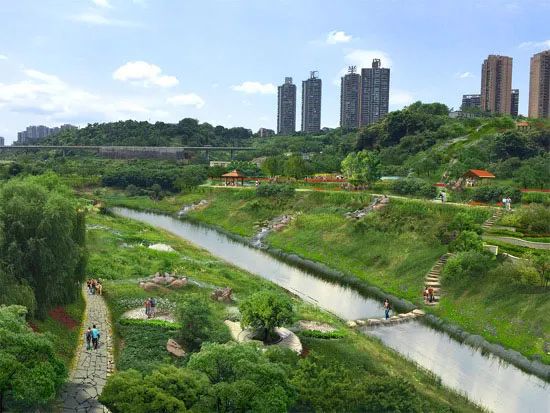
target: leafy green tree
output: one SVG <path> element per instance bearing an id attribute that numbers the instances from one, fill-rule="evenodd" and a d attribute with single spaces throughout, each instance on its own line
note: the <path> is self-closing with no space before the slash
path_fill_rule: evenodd
<path id="1" fill-rule="evenodd" d="M 208 177 L 208 173 L 206 168 L 202 166 L 190 165 L 182 168 L 179 172 L 179 177 L 175 180 L 175 184 L 174 186 L 180 190 L 186 190 L 188 191 L 204 183 Z"/>
<path id="2" fill-rule="evenodd" d="M 40 405 L 43 405 L 55 399 L 56 394 L 66 378 L 66 370 L 62 362 L 57 356 L 49 336 L 35 333 L 27 326 L 25 319 L 26 309 L 20 306 L 0 306 L 0 413 L 7 406 L 20 406 L 29 411 Z"/>
<path id="3" fill-rule="evenodd" d="M 180 369 L 173 367 L 165 367 L 149 376 L 143 376 L 138 371 L 130 369 L 110 376 L 99 398 L 100 402 L 106 406 L 114 413 L 124 413 L 128 412 L 143 413 L 181 413 L 187 411 L 186 402 L 192 405 L 205 391 L 207 381 L 202 375 L 192 372 L 180 373 Z M 162 378 L 162 382 L 158 383 L 152 379 Z M 177 396 L 189 397 L 189 400 L 177 398 Z M 190 388 L 182 391 L 186 386 Z"/>
<path id="4" fill-rule="evenodd" d="M 519 181 L 524 188 L 544 188 L 550 186 L 550 155 L 547 155 L 535 157 L 524 161 L 521 167 L 515 172 L 514 176 L 516 181 Z"/>
<path id="5" fill-rule="evenodd" d="M 0 269 L 0 305 L 14 305 L 14 304 L 23 306 L 27 308 L 28 312 L 31 316 L 34 314 L 36 307 L 36 303 L 34 293 L 32 289 L 25 280 L 20 282 L 11 275 Z"/>
<path id="6" fill-rule="evenodd" d="M 268 176 L 272 177 L 275 176 L 283 175 L 284 171 L 284 167 L 285 161 L 284 157 L 278 156 L 274 156 L 270 157 L 267 157 L 263 163 L 261 167 L 262 171 Z"/>
<path id="7" fill-rule="evenodd" d="M 271 361 L 260 348 L 252 344 L 226 343 L 228 344 L 205 344 L 200 352 L 192 355 L 188 364 L 189 369 L 205 373 L 208 377 L 212 386 L 209 390 L 210 399 L 201 404 L 206 411 L 233 412 L 251 411 L 258 412 L 286 412 L 292 404 L 294 399 L 294 390 L 289 381 L 290 370 L 289 366 Z"/>
<path id="8" fill-rule="evenodd" d="M 550 254 L 546 253 L 543 253 L 539 255 L 531 254 L 530 260 L 533 266 L 539 274 L 541 285 L 546 288 L 550 283 Z"/>
<path id="9" fill-rule="evenodd" d="M 364 150 L 356 153 L 350 153 L 342 162 L 342 171 L 352 185 L 358 185 L 371 184 L 380 178 L 381 175 L 380 170 L 380 162 L 378 156 L 373 152 Z"/>
<path id="10" fill-rule="evenodd" d="M 179 304 L 176 311 L 176 317 L 182 326 L 179 332 L 179 338 L 186 344 L 186 349 L 191 351 L 199 349 L 204 341 L 217 341 L 226 342 L 229 338 L 226 325 L 217 326 L 217 322 L 214 318 L 212 308 L 206 298 L 196 294 L 188 294 Z"/>
<path id="11" fill-rule="evenodd" d="M 292 155 L 285 161 L 283 169 L 284 171 L 284 175 L 298 179 L 301 179 L 305 177 L 310 173 L 311 169 L 308 162 L 301 157 L 303 156 L 297 155 Z"/>
<path id="12" fill-rule="evenodd" d="M 239 308 L 242 316 L 241 321 L 242 328 L 250 327 L 255 328 L 261 331 L 261 337 L 264 342 L 268 342 L 274 338 L 274 328 L 291 322 L 294 316 L 292 302 L 287 296 L 271 291 L 267 290 L 254 293 L 240 304 Z"/>
<path id="13" fill-rule="evenodd" d="M 84 215 L 79 212 L 77 204 L 72 196 L 68 195 L 68 189 L 57 186 L 55 179 L 44 177 L 38 179 L 12 180 L 5 184 L 0 191 L 0 226 L 4 228 L 4 235 L 0 241 L 0 258 L 3 262 L 7 271 L 20 282 L 26 281 L 32 288 L 36 298 L 37 316 L 44 317 L 48 309 L 55 305 L 71 302 L 80 292 L 80 284 L 84 277 L 85 256 Z"/>

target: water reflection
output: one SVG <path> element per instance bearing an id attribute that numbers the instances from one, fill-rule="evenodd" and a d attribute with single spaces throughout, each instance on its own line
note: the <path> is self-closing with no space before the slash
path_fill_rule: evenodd
<path id="1" fill-rule="evenodd" d="M 550 388 L 545 382 L 532 375 L 527 374 L 495 357 L 483 356 L 480 351 L 456 341 L 446 334 L 432 329 L 416 321 L 393 326 L 370 329 L 367 333 L 380 338 L 384 343 L 439 376 L 444 384 L 465 394 L 472 400 L 496 412 L 523 412 L 550 413 Z M 214 255 L 250 272 L 266 278 L 291 291 L 307 301 L 314 303 L 344 319 L 352 319 L 382 316 L 380 305 L 376 300 L 365 298 L 353 290 L 322 280 L 307 272 L 277 260 L 264 252 L 233 241 L 217 231 L 163 215 L 135 211 L 123 208 L 114 208 L 115 213 L 167 230 L 209 251 Z"/>
<path id="2" fill-rule="evenodd" d="M 314 304 L 346 320 L 373 317 L 381 317 L 383 313 L 381 306 L 376 300 L 365 298 L 352 289 L 333 284 L 316 277 L 310 273 L 278 260 L 261 250 L 255 249 L 234 241 L 217 231 L 185 221 L 178 220 L 169 216 L 135 211 L 123 208 L 113 208 L 114 213 L 127 217 L 138 220 L 169 231 L 207 250 L 214 255 L 251 273 L 259 275 L 274 282 L 305 300 Z"/>
<path id="3" fill-rule="evenodd" d="M 366 333 L 380 338 L 384 343 L 440 377 L 446 386 L 457 389 L 467 394 L 470 399 L 479 403 L 496 412 L 550 412 L 550 388 L 548 384 L 534 376 L 525 373 L 495 356 L 483 356 L 480 351 L 456 341 L 446 334 L 435 330 L 417 322 L 413 322 L 386 328 L 364 329 Z"/>

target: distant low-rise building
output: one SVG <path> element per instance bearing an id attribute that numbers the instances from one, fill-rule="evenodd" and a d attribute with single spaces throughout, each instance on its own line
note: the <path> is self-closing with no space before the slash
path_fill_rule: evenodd
<path id="1" fill-rule="evenodd" d="M 257 133 L 259 137 L 263 138 L 268 137 L 274 136 L 275 135 L 275 131 L 271 129 L 264 128 L 260 128 Z"/>
<path id="2" fill-rule="evenodd" d="M 464 111 L 470 109 L 480 109 L 481 107 L 481 95 L 479 94 L 465 94 L 462 98 L 461 110 Z"/>
<path id="3" fill-rule="evenodd" d="M 229 161 L 210 161 L 209 164 L 210 167 L 215 167 L 219 166 L 222 167 L 226 167 L 230 165 L 232 163 Z"/>

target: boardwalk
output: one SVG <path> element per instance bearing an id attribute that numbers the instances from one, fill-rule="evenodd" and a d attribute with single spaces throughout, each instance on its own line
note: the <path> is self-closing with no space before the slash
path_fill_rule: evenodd
<path id="1" fill-rule="evenodd" d="M 96 350 L 86 350 L 85 343 L 81 343 L 80 348 L 75 365 L 70 374 L 70 378 L 61 395 L 63 404 L 62 413 L 75 412 L 91 413 L 108 412 L 97 400 L 105 384 L 108 375 L 112 372 L 113 361 L 112 333 L 108 310 L 103 297 L 96 295 L 89 295 L 87 291 L 83 291 L 87 303 L 84 324 L 85 329 L 95 323 L 101 332 L 100 341 L 100 347 Z"/>

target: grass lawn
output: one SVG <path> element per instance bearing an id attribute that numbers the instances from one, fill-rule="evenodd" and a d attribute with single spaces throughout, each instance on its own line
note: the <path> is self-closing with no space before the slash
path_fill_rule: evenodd
<path id="1" fill-rule="evenodd" d="M 107 215 L 90 215 L 88 219 L 88 238 L 90 254 L 90 269 L 94 275 L 104 279 L 104 294 L 113 317 L 116 334 L 117 369 L 136 368 L 146 372 L 165 362 L 183 364 L 186 360 L 176 360 L 164 350 L 167 338 L 176 336 L 175 330 L 162 326 L 121 325 L 118 321 L 125 311 L 141 306 L 144 298 L 153 294 L 138 288 L 139 279 L 159 271 L 175 271 L 180 275 L 186 275 L 191 279 L 199 282 L 202 286 L 188 286 L 178 291 L 163 290 L 153 293 L 159 304 L 159 310 L 173 310 L 184 295 L 192 292 L 208 296 L 214 286 L 231 287 L 237 302 L 256 291 L 264 289 L 283 290 L 271 282 L 245 272 L 224 262 L 172 235 L 137 222 Z M 397 375 L 410 381 L 430 407 L 428 411 L 440 411 L 441 407 L 455 411 L 477 411 L 477 408 L 458 395 L 442 387 L 438 380 L 384 346 L 377 340 L 348 329 L 333 316 L 292 296 L 297 318 L 329 323 L 344 333 L 344 338 L 330 340 L 302 337 L 304 344 L 309 351 L 340 360 L 346 365 L 355 368 L 359 366 L 368 374 L 379 375 Z M 221 325 L 233 305 L 212 302 L 216 318 Z M 173 247 L 177 252 L 158 252 L 142 246 L 155 242 L 163 242 Z"/>

